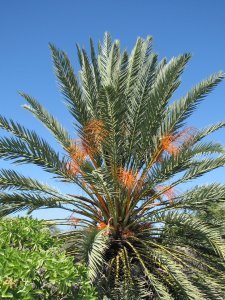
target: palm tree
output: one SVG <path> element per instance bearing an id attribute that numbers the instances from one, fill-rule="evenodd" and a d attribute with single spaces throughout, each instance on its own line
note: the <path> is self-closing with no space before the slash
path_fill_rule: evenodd
<path id="1" fill-rule="evenodd" d="M 90 58 L 84 50 L 77 46 L 79 62 L 81 67 L 80 76 L 76 76 L 67 54 L 50 44 L 54 65 L 61 91 L 67 102 L 68 108 L 74 119 L 74 124 L 79 138 L 75 140 L 41 104 L 25 93 L 21 93 L 28 103 L 24 108 L 28 110 L 48 128 L 62 147 L 62 153 L 56 152 L 49 143 L 36 133 L 11 120 L 0 117 L 0 127 L 14 135 L 0 138 L 0 157 L 21 164 L 34 164 L 53 174 L 57 180 L 73 183 L 84 191 L 85 196 L 64 194 L 32 178 L 28 178 L 12 170 L 1 170 L 0 186 L 3 191 L 0 195 L 1 209 L 2 216 L 22 210 L 32 211 L 36 209 L 58 207 L 76 214 L 69 221 L 74 224 L 74 230 L 61 234 L 66 243 L 68 252 L 75 256 L 75 260 L 84 260 L 88 265 L 90 278 L 99 288 L 100 298 L 119 299 L 224 299 L 225 295 L 224 274 L 224 263 L 225 247 L 217 229 L 198 218 L 196 212 L 201 211 L 210 203 L 225 201 L 225 185 L 216 183 L 194 187 L 182 193 L 178 191 L 180 186 L 200 176 L 225 164 L 224 148 L 221 144 L 203 140 L 211 133 L 225 126 L 225 122 L 221 122 L 200 130 L 186 126 L 186 120 L 205 97 L 225 76 L 222 72 L 215 74 L 194 87 L 183 97 L 176 101 L 169 101 L 180 84 L 180 76 L 191 56 L 187 53 L 173 58 L 169 61 L 163 59 L 158 63 L 157 54 L 152 52 L 152 38 L 138 39 L 131 53 L 121 51 L 119 41 L 111 41 L 110 35 L 106 32 L 103 43 L 99 45 L 97 54 L 91 39 L 90 44 Z"/>

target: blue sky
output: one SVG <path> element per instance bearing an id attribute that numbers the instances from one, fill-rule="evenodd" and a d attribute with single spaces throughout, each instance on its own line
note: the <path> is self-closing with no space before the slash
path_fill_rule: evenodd
<path id="1" fill-rule="evenodd" d="M 18 89 L 27 92 L 36 98 L 67 127 L 73 136 L 72 117 L 67 113 L 54 76 L 48 44 L 50 42 L 65 50 L 71 58 L 77 72 L 78 68 L 75 46 L 75 42 L 87 48 L 90 35 L 96 41 L 102 39 L 104 31 L 109 31 L 113 38 L 120 39 L 123 47 L 130 50 L 134 44 L 137 36 L 145 37 L 150 34 L 154 39 L 154 49 L 160 56 L 169 58 L 184 52 L 191 52 L 193 57 L 182 77 L 183 82 L 174 99 L 184 94 L 191 87 L 202 79 L 215 72 L 221 70 L 225 71 L 225 0 L 214 1 L 208 0 L 169 0 L 143 0 L 139 1 L 129 0 L 97 0 L 93 1 L 89 0 L 80 1 L 70 0 L 42 0 L 36 1 L 26 0 L 14 1 L 13 0 L 1 1 L 0 8 L 0 105 L 0 114 L 13 118 L 27 127 L 35 130 L 57 147 L 54 141 L 43 126 L 20 106 L 26 102 L 17 94 Z M 225 120 L 225 81 L 201 104 L 189 121 L 190 125 L 199 128 L 221 120 Z M 49 182 L 49 175 L 41 171 L 36 167 L 20 166 L 16 170 L 45 181 Z M 225 169 L 221 168 L 202 178 L 198 182 L 220 181 L 225 182 Z M 41 211 L 34 215 L 40 217 L 61 217 L 66 215 L 58 210 L 53 212 Z M 225 144 L 225 129 L 211 136 L 215 140 Z M 64 191 L 80 192 L 74 187 L 59 184 L 54 184 Z M 0 167 L 5 168 L 10 166 L 8 162 L 0 161 Z M 0 135 L 4 135 L 1 130 Z"/>

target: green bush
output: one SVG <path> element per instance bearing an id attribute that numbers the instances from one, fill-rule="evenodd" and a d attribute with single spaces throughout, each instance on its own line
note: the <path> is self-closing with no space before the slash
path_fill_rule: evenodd
<path id="1" fill-rule="evenodd" d="M 93 300 L 97 299 L 95 289 L 91 286 L 87 277 L 86 268 L 82 265 L 74 265 L 72 257 L 68 257 L 61 249 L 59 241 L 51 236 L 50 229 L 46 228 L 40 221 L 29 218 L 17 218 L 13 219 L 3 219 L 0 223 L 0 299 L 21 299 L 25 300 L 36 299 L 82 299 Z"/>
<path id="2" fill-rule="evenodd" d="M 46 227 L 38 220 L 30 218 L 8 218 L 0 221 L 0 248 L 4 248 L 9 246 L 20 250 L 24 249 L 31 250 L 47 250 L 50 248 L 55 247 L 60 245 L 58 240 L 52 237 L 51 232 L 51 227 Z"/>

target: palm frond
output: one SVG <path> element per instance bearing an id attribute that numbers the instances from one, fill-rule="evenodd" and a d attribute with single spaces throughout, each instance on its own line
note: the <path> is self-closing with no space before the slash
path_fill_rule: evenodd
<path id="1" fill-rule="evenodd" d="M 168 107 L 166 119 L 165 123 L 165 127 L 167 132 L 176 131 L 184 125 L 184 121 L 190 116 L 197 106 L 205 97 L 208 94 L 224 79 L 224 75 L 223 71 L 218 73 L 211 76 L 207 79 L 202 81 L 201 83 L 194 87 L 191 91 L 187 93 L 187 95 L 179 100 L 174 102 Z"/>
<path id="2" fill-rule="evenodd" d="M 205 224 L 191 216 L 187 214 L 179 213 L 176 212 L 160 213 L 161 212 L 154 214 L 153 219 L 155 221 L 164 223 L 169 224 L 176 224 L 179 226 L 189 227 L 193 233 L 196 232 L 199 234 L 198 237 L 208 242 L 219 256 L 224 257 L 225 253 L 225 246 L 222 240 L 220 235 L 216 229 L 209 226 L 209 225 Z"/>
<path id="3" fill-rule="evenodd" d="M 22 211 L 27 210 L 31 212 L 34 210 L 46 207 L 51 208 L 63 208 L 71 211 L 73 211 L 68 208 L 63 207 L 63 206 L 60 200 L 56 197 L 46 197 L 46 196 L 29 193 L 0 193 L 0 216 L 2 217 L 8 215 L 12 213 L 16 213 Z"/>
<path id="4" fill-rule="evenodd" d="M 39 120 L 51 131 L 59 143 L 66 149 L 70 146 L 71 140 L 71 139 L 68 133 L 56 119 L 39 103 L 33 98 L 28 95 L 24 93 L 20 93 L 21 96 L 27 100 L 27 102 L 31 105 L 24 105 L 23 107 L 29 111 Z"/>
<path id="5" fill-rule="evenodd" d="M 11 137 L 13 138 L 0 138 L 0 157 L 9 160 L 13 160 L 14 163 L 19 164 L 29 163 L 37 165 L 41 167 L 45 170 L 49 172 L 57 174 L 60 177 L 64 179 L 62 180 L 73 181 L 66 171 L 65 164 L 60 158 L 58 153 L 55 152 L 52 147 L 48 145 L 46 141 L 36 139 L 34 144 L 30 143 L 28 144 L 21 140 Z"/>
<path id="6" fill-rule="evenodd" d="M 1 169 L 0 172 L 0 189 L 2 190 L 6 189 L 10 190 L 12 189 L 36 191 L 53 194 L 57 194 L 58 193 L 57 189 L 51 187 L 38 181 L 38 180 L 33 179 L 30 177 L 26 177 L 21 174 L 18 173 L 13 170 L 5 169 Z"/>
<path id="7" fill-rule="evenodd" d="M 68 103 L 69 110 L 76 120 L 82 125 L 86 123 L 88 119 L 89 115 L 88 108 L 85 103 L 82 96 L 82 91 L 77 78 L 74 73 L 73 68 L 68 57 L 66 53 L 57 49 L 54 45 L 50 44 L 50 49 L 52 53 L 52 57 L 55 68 L 56 75 L 58 79 L 61 91 L 65 98 Z"/>
<path id="8" fill-rule="evenodd" d="M 105 259 L 104 258 L 105 253 L 108 247 L 107 242 L 108 240 L 106 235 L 105 234 L 105 229 L 104 231 L 100 231 L 100 232 L 96 234 L 95 238 L 91 246 L 91 249 L 88 256 L 89 278 L 93 281 L 96 279 L 99 273 L 100 271 L 100 274 L 103 267 Z"/>

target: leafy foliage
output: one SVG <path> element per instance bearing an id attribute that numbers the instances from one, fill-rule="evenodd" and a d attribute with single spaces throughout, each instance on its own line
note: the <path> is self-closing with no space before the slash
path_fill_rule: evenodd
<path id="1" fill-rule="evenodd" d="M 53 247 L 60 247 L 60 240 L 58 240 L 51 235 L 51 227 L 44 226 L 41 222 L 35 219 L 29 218 L 20 218 L 5 218 L 1 220 L 0 225 L 0 248 L 2 249 L 10 247 L 20 250 L 27 250 L 31 251 L 46 250 Z"/>
<path id="2" fill-rule="evenodd" d="M 81 70 L 78 78 L 66 53 L 50 45 L 55 70 L 61 91 L 65 98 L 69 110 L 74 118 L 74 124 L 79 138 L 74 141 L 67 132 L 51 114 L 36 100 L 25 93 L 20 93 L 28 103 L 24 107 L 43 123 L 53 134 L 63 148 L 62 153 L 58 153 L 42 138 L 13 121 L 0 117 L 0 127 L 16 136 L 0 138 L 0 157 L 18 163 L 33 163 L 53 174 L 58 180 L 75 183 L 85 192 L 85 196 L 67 194 L 63 194 L 37 181 L 12 171 L 1 170 L 0 188 L 5 191 L 0 195 L 2 216 L 25 208 L 30 210 L 49 207 L 59 207 L 78 215 L 63 221 L 74 225 L 74 230 L 61 234 L 61 239 L 65 241 L 68 252 L 78 261 L 83 261 L 88 265 L 90 278 L 98 286 L 100 298 L 121 299 L 225 299 L 224 281 L 224 263 L 225 247 L 217 226 L 202 220 L 198 214 L 211 203 L 224 202 L 225 186 L 220 184 L 213 183 L 207 186 L 198 186 L 183 193 L 179 192 L 180 186 L 224 165 L 225 161 L 224 145 L 204 140 L 209 134 L 225 126 L 225 122 L 220 122 L 200 130 L 186 126 L 186 121 L 205 97 L 223 80 L 224 74 L 219 72 L 207 78 L 195 86 L 185 95 L 176 101 L 171 101 L 173 94 L 180 85 L 180 77 L 191 56 L 188 52 L 170 60 L 164 59 L 158 62 L 157 54 L 152 52 L 152 38 L 138 39 L 131 53 L 121 50 L 119 40 L 112 41 L 110 35 L 106 33 L 96 52 L 92 39 L 90 43 L 90 58 L 85 50 L 77 46 L 79 63 Z"/>
<path id="3" fill-rule="evenodd" d="M 87 275 L 87 269 L 81 264 L 74 266 L 73 260 L 65 255 L 65 252 L 61 250 L 60 243 L 61 242 L 51 236 L 49 228 L 45 227 L 41 222 L 30 218 L 14 218 L 12 219 L 3 219 L 0 224 L 1 231 L 0 238 L 0 299 L 60 299 L 64 298 L 71 299 L 97 299 L 95 290 L 90 284 Z"/>

